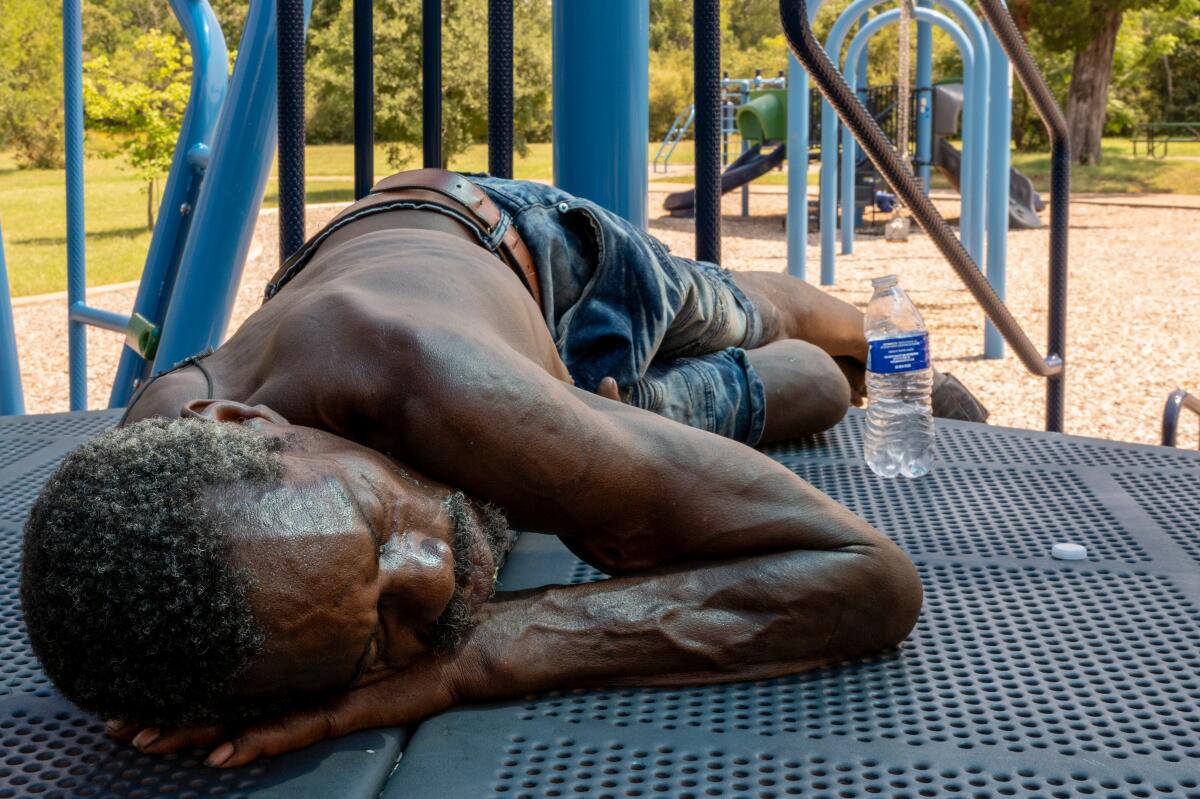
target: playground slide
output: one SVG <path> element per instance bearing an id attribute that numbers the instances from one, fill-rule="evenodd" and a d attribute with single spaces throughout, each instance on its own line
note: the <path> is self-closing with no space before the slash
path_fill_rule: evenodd
<path id="1" fill-rule="evenodd" d="M 723 195 L 760 177 L 783 163 L 786 153 L 785 145 L 777 145 L 770 153 L 762 154 L 762 144 L 750 148 L 726 168 L 721 177 L 721 190 Z M 675 217 L 690 217 L 694 215 L 695 197 L 694 189 L 669 194 L 666 198 L 663 207 Z"/>
<path id="2" fill-rule="evenodd" d="M 1034 229 L 1043 226 L 1038 213 L 1046 206 L 1029 178 L 1014 168 L 1010 172 L 1009 229 Z M 950 180 L 956 191 L 960 189 L 961 152 L 946 139 L 939 137 L 936 141 L 933 163 Z"/>

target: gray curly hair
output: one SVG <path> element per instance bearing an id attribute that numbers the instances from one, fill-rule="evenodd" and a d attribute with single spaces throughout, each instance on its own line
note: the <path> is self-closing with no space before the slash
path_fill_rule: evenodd
<path id="1" fill-rule="evenodd" d="M 238 720 L 264 711 L 236 698 L 233 688 L 263 646 L 265 633 L 250 611 L 250 575 L 233 565 L 228 514 L 218 513 L 218 500 L 230 487 L 267 488 L 280 483 L 284 443 L 241 425 L 209 421 L 150 419 L 103 435 L 70 452 L 36 500 L 25 528 L 21 593 L 24 617 L 32 647 L 59 690 L 82 707 L 107 717 L 161 725 Z"/>

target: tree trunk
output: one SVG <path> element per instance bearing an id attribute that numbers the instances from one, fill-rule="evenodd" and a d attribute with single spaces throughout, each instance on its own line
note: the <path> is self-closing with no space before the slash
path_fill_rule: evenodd
<path id="1" fill-rule="evenodd" d="M 1028 31 L 1030 26 L 1031 0 L 1011 0 L 1008 4 L 1009 12 L 1022 35 L 1028 38 Z"/>
<path id="2" fill-rule="evenodd" d="M 147 218 L 148 230 L 153 232 L 155 225 L 155 213 L 154 215 L 156 181 L 152 179 L 148 182 L 147 191 L 148 200 L 147 205 Z"/>
<path id="3" fill-rule="evenodd" d="M 1116 39 L 1121 25 L 1123 12 L 1118 10 L 1103 12 L 1103 24 L 1097 36 L 1082 49 L 1076 52 L 1068 96 L 1066 115 L 1073 158 L 1080 164 L 1098 164 L 1101 159 L 1101 139 L 1104 127 Z"/>

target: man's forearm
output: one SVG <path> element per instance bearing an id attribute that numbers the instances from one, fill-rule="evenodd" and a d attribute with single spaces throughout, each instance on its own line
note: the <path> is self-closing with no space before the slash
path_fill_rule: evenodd
<path id="1" fill-rule="evenodd" d="M 579 586 L 557 586 L 499 596 L 485 607 L 462 656 L 474 665 L 459 693 L 464 701 L 491 701 L 556 689 L 610 685 L 662 685 L 760 679 L 811 669 L 897 644 L 910 631 L 920 605 L 920 587 L 911 565 L 897 550 L 881 552 L 872 548 L 852 548 L 836 551 L 801 551 L 716 563 L 691 564 L 679 569 Z"/>

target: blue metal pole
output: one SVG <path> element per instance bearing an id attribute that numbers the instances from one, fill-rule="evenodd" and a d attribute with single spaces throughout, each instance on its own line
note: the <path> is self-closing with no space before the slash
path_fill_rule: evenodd
<path id="1" fill-rule="evenodd" d="M 133 310 L 152 324 L 161 328 L 175 282 L 184 246 L 189 235 L 196 201 L 211 154 L 212 136 L 228 90 L 228 53 L 224 36 L 207 0 L 171 0 L 172 8 L 190 45 L 193 64 L 191 92 L 175 149 L 172 165 L 163 191 L 163 197 Z M 140 353 L 129 347 L 123 347 L 108 407 L 117 408 L 128 404 L 136 380 L 144 378 L 148 364 Z"/>
<path id="2" fill-rule="evenodd" d="M 213 138 L 213 155 L 196 206 L 193 225 L 198 234 L 188 237 L 155 361 L 155 371 L 160 371 L 189 356 L 219 344 L 229 320 L 271 167 L 276 140 L 276 44 L 275 9 L 273 0 L 252 0 L 229 92 Z M 311 9 L 311 0 L 305 0 L 306 21 Z"/>
<path id="3" fill-rule="evenodd" d="M 926 22 L 918 22 L 917 27 L 917 54 L 916 77 L 917 96 L 916 113 L 916 156 L 919 163 L 918 176 L 927 194 L 930 188 L 932 148 L 932 47 L 933 43 L 932 26 Z M 916 0 L 916 7 L 932 8 L 932 0 Z"/>
<path id="4" fill-rule="evenodd" d="M 839 203 L 837 174 L 839 163 L 838 140 L 839 122 L 832 106 L 826 101 L 821 102 L 821 134 L 820 191 L 821 285 L 833 285 L 836 277 L 835 249 Z M 826 40 L 826 49 L 839 64 L 843 44 L 853 24 L 866 24 L 868 10 L 886 0 L 857 0 L 838 17 Z M 843 231 L 848 226 L 852 238 L 854 220 L 853 193 L 847 202 L 846 196 L 841 197 Z M 859 59 L 858 67 L 864 66 Z"/>
<path id="5" fill-rule="evenodd" d="M 84 304 L 86 300 L 86 266 L 84 200 L 84 132 L 82 86 L 82 29 L 81 0 L 64 0 L 62 10 L 63 34 L 64 94 L 67 226 L 68 305 Z M 70 410 L 85 410 L 87 406 L 86 327 L 78 321 L 68 321 Z"/>
<path id="6" fill-rule="evenodd" d="M 976 62 L 973 48 L 965 32 L 945 15 L 927 8 L 914 8 L 914 19 L 927 21 L 945 30 L 952 38 L 962 54 L 967 85 L 974 85 Z M 964 123 L 963 178 L 969 174 L 967 165 L 971 158 L 982 159 L 980 136 L 986 128 L 981 124 L 984 104 L 982 96 L 967 96 L 968 106 L 965 118 L 977 121 L 969 126 Z M 847 51 L 846 64 L 855 63 L 868 43 L 871 36 L 885 26 L 898 22 L 901 15 L 898 8 L 874 18 L 856 34 Z M 851 196 L 854 189 L 854 165 L 856 146 L 852 133 L 847 129 L 843 132 L 842 196 Z M 964 183 L 963 190 L 964 219 L 974 212 L 976 204 L 982 199 L 982 192 L 969 190 Z M 852 251 L 854 227 L 843 224 L 843 253 Z M 852 91 L 856 89 L 857 73 L 850 72 L 847 83 Z M 970 253 L 972 245 L 968 243 L 966 247 Z M 982 247 L 981 235 L 977 244 Z M 972 253 L 973 258 L 979 257 L 977 253 Z"/>
<path id="7" fill-rule="evenodd" d="M 808 156 L 810 140 L 810 94 L 808 74 L 789 50 L 788 63 L 788 133 L 787 153 L 789 165 L 787 226 L 788 248 L 788 273 L 802 279 L 806 277 L 806 252 L 808 233 Z M 824 0 L 812 0 L 808 4 L 808 23 L 812 24 Z M 822 159 L 826 155 L 822 149 Z"/>
<path id="8" fill-rule="evenodd" d="M 986 274 L 994 290 L 1002 302 L 1006 299 L 1007 236 L 1009 221 L 1010 165 L 1010 146 L 1012 122 L 1012 78 L 1010 61 L 989 26 L 987 33 L 991 65 L 989 99 L 989 145 L 987 163 L 987 200 L 988 204 Z M 1004 358 L 1004 344 L 1002 336 L 991 322 L 985 320 L 984 356 L 989 359 Z"/>
<path id="9" fill-rule="evenodd" d="M 592 200 L 644 229 L 647 223 L 648 176 L 646 166 L 649 137 L 649 0 L 553 0 L 553 144 L 555 184 L 564 190 Z"/>
<path id="10" fill-rule="evenodd" d="M 787 124 L 788 198 L 786 228 L 787 240 L 787 273 L 801 279 L 806 279 L 806 252 L 808 232 L 808 198 L 809 133 L 810 121 L 808 75 L 790 51 L 788 56 L 787 109 Z"/>
<path id="11" fill-rule="evenodd" d="M 743 185 L 741 192 L 741 215 L 748 218 L 750 210 L 750 192 L 749 183 Z M 747 83 L 743 83 L 740 94 L 740 103 L 743 105 L 748 104 L 750 91 Z M 743 137 L 741 137 L 741 153 L 744 154 L 749 150 L 749 142 Z"/>
<path id="12" fill-rule="evenodd" d="M 130 320 L 129 316 L 80 304 L 69 307 L 69 320 L 78 322 L 123 334 L 127 332 Z"/>
<path id="13" fill-rule="evenodd" d="M 23 393 L 13 318 L 3 241 L 2 229 L 0 231 L 0 415 L 20 415 L 24 413 Z"/>

